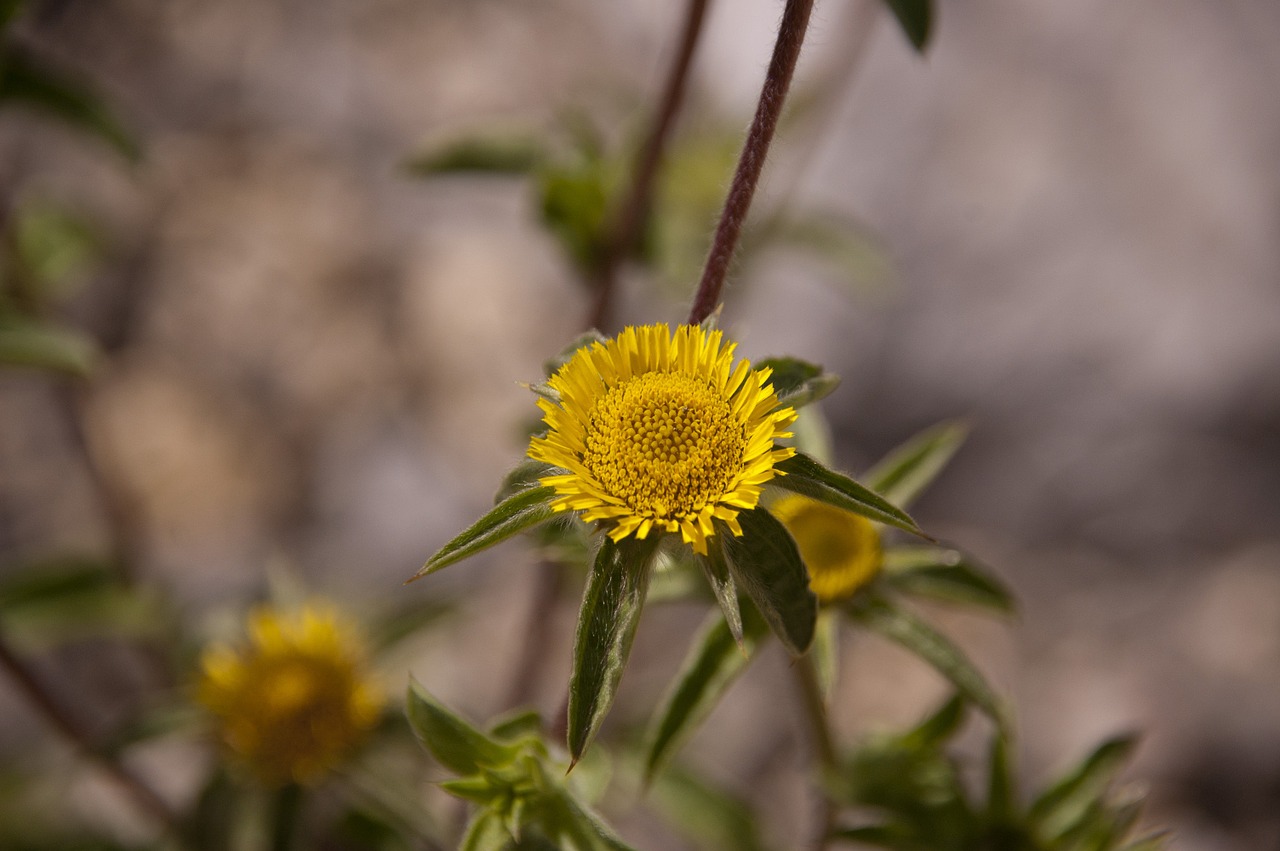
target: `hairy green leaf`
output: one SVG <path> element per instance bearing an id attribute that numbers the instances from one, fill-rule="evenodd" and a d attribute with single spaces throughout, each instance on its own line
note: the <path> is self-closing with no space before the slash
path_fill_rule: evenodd
<path id="1" fill-rule="evenodd" d="M 894 547 L 885 552 L 883 578 L 886 583 L 904 593 L 940 601 L 980 606 L 1002 612 L 1012 612 L 1016 606 L 1013 596 L 1004 585 L 959 551 L 935 547 Z"/>
<path id="2" fill-rule="evenodd" d="M 597 330 L 592 329 L 575 338 L 567 345 L 553 358 L 544 363 L 545 374 L 549 377 L 553 376 L 581 350 L 597 343 L 607 343 L 609 338 Z"/>
<path id="3" fill-rule="evenodd" d="M 942 423 L 920 432 L 895 449 L 862 477 L 868 486 L 895 505 L 909 506 L 922 490 L 930 484 L 946 465 L 967 437 L 969 427 L 958 420 Z"/>
<path id="4" fill-rule="evenodd" d="M 876 493 L 853 480 L 827 468 L 802 452 L 776 465 L 785 474 L 770 480 L 771 484 L 920 536 L 928 538 L 911 517 Z"/>
<path id="5" fill-rule="evenodd" d="M 445 707 L 415 681 L 411 680 L 408 691 L 407 712 L 411 727 L 419 739 L 441 765 L 457 774 L 465 776 L 481 773 L 485 768 L 499 767 L 511 763 L 518 755 L 518 748 L 494 740 Z"/>
<path id="6" fill-rule="evenodd" d="M 1137 737 L 1131 734 L 1113 737 L 1100 745 L 1080 763 L 1038 797 L 1030 808 L 1029 819 L 1043 836 L 1051 838 L 1058 837 L 1070 829 L 1087 811 L 1090 805 L 1102 798 L 1118 773 L 1136 747 Z"/>
<path id="7" fill-rule="evenodd" d="M 708 553 L 704 555 L 698 554 L 696 558 L 704 573 L 711 587 L 727 625 L 736 642 L 741 646 L 743 639 L 743 626 L 736 584 L 726 561 L 719 537 L 713 536 L 708 542 Z"/>
<path id="8" fill-rule="evenodd" d="M 744 534 L 737 537 L 721 526 L 724 553 L 739 587 L 744 590 L 784 645 L 795 655 L 804 654 L 813 640 L 818 610 L 817 599 L 808 586 L 808 575 L 795 544 L 783 525 L 762 507 L 739 512 L 738 519 Z"/>
<path id="9" fill-rule="evenodd" d="M 555 513 L 549 504 L 556 494 L 553 487 L 540 486 L 519 492 L 505 499 L 469 528 L 454 538 L 428 560 L 424 565 L 409 581 L 413 581 L 457 562 L 552 518 Z"/>
<path id="10" fill-rule="evenodd" d="M 933 9 L 933 0 L 885 0 L 888 6 L 897 19 L 905 35 L 918 52 L 923 53 L 928 43 L 932 31 Z"/>
<path id="11" fill-rule="evenodd" d="M 513 840 L 503 823 L 501 815 L 491 810 L 481 809 L 474 815 L 459 846 L 459 851 L 505 851 L 515 846 Z"/>
<path id="12" fill-rule="evenodd" d="M 680 745 L 707 716 L 731 684 L 745 668 L 759 643 L 768 634 L 768 626 L 754 608 L 748 607 L 743 612 L 743 637 L 739 644 L 720 612 L 710 613 L 666 696 L 654 714 L 646 737 L 645 782 L 650 783 Z"/>
<path id="13" fill-rule="evenodd" d="M 962 652 L 949 639 L 913 613 L 884 599 L 863 599 L 850 607 L 850 613 L 858 621 L 874 631 L 899 644 L 931 665 L 948 680 L 969 700 L 984 711 L 1002 728 L 1008 728 L 1006 712 L 1002 703 L 983 677 Z"/>
<path id="14" fill-rule="evenodd" d="M 495 495 L 495 504 L 499 504 L 505 500 L 518 494 L 541 486 L 540 478 L 563 474 L 566 470 L 544 462 L 531 459 L 525 459 L 514 468 L 505 476 L 501 486 Z"/>
<path id="15" fill-rule="evenodd" d="M 963 695 L 958 694 L 953 696 L 902 738 L 904 743 L 910 749 L 939 749 L 956 733 L 965 719 L 967 703 Z"/>
<path id="16" fill-rule="evenodd" d="M 24 48 L 10 42 L 6 47 L 0 83 L 0 102 L 20 103 L 50 114 L 80 129 L 90 132 L 108 143 L 127 159 L 134 162 L 141 156 L 138 144 L 98 95 L 74 79 L 48 65 Z"/>
<path id="17" fill-rule="evenodd" d="M 661 536 L 654 534 L 642 540 L 628 537 L 617 543 L 606 536 L 589 575 L 577 626 L 569 693 L 567 734 L 569 750 L 574 764 L 579 760 L 601 725 L 611 705 L 626 664 L 645 598 L 651 564 Z"/>
<path id="18" fill-rule="evenodd" d="M 780 405 L 798 408 L 819 400 L 830 394 L 839 384 L 839 376 L 824 371 L 820 366 L 799 359 L 788 357 L 779 357 L 762 360 L 754 365 L 756 369 L 772 369 L 769 381 L 778 397 Z"/>

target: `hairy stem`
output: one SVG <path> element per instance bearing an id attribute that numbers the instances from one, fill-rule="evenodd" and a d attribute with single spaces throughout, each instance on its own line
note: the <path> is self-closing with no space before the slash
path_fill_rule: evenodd
<path id="1" fill-rule="evenodd" d="M 709 0 L 689 0 L 678 47 L 668 74 L 654 119 L 636 162 L 629 187 L 610 228 L 594 286 L 596 295 L 588 319 L 588 326 L 604 330 L 608 322 L 620 264 L 636 244 L 650 206 L 655 178 L 677 115 L 683 102 L 695 49 L 701 34 Z"/>
<path id="2" fill-rule="evenodd" d="M 828 718 L 825 698 L 810 654 L 806 654 L 795 661 L 793 668 L 796 678 L 815 757 L 815 773 L 820 778 L 822 774 L 833 772 L 838 768 L 838 758 Z M 818 831 L 811 846 L 817 851 L 821 851 L 827 847 L 827 839 L 833 826 L 834 813 L 829 800 L 818 782 L 819 802 Z"/>
<path id="3" fill-rule="evenodd" d="M 794 72 L 803 42 L 814 0 L 787 0 L 774 49 L 755 115 L 746 139 L 688 320 L 688 324 L 699 324 L 710 315 L 719 303 L 728 270 L 770 146 Z"/>
<path id="4" fill-rule="evenodd" d="M 148 785 L 124 766 L 95 747 L 89 735 L 44 686 L 34 671 L 16 654 L 4 639 L 0 636 L 0 668 L 4 669 L 40 715 L 84 756 L 96 765 L 132 798 L 138 809 L 169 835 L 177 835 L 177 819 L 167 803 Z"/>

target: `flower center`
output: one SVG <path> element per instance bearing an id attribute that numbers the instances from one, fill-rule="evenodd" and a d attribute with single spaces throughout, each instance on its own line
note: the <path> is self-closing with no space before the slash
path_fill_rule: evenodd
<path id="1" fill-rule="evenodd" d="M 683 373 L 648 372 L 617 384 L 595 401 L 586 432 L 583 462 L 605 491 L 642 516 L 664 519 L 693 515 L 728 492 L 734 474 L 741 471 L 747 442 L 744 427 L 733 415 L 728 402 L 703 380 Z"/>

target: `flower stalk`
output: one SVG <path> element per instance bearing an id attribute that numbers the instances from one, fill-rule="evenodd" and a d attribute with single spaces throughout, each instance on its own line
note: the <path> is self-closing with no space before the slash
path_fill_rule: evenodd
<path id="1" fill-rule="evenodd" d="M 725 280 L 771 144 L 795 70 L 813 6 L 813 0 L 787 0 L 774 49 L 755 115 L 749 129 L 687 322 L 696 326 L 711 315 L 719 303 Z"/>
<path id="2" fill-rule="evenodd" d="M 669 70 L 655 118 L 636 161 L 629 187 L 608 234 L 594 287 L 595 295 L 587 325 L 603 330 L 608 323 L 620 264 L 636 243 L 651 202 L 654 182 L 672 129 L 684 99 L 693 58 L 703 27 L 709 0 L 690 0 L 687 10 L 674 60 Z"/>

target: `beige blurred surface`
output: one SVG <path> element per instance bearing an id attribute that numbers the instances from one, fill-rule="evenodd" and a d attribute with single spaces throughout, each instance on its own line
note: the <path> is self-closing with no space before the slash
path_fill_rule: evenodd
<path id="1" fill-rule="evenodd" d="M 750 357 L 786 352 L 828 365 L 845 383 L 826 403 L 842 466 L 858 470 L 921 427 L 954 415 L 972 420 L 972 440 L 916 512 L 925 525 L 977 553 L 1014 587 L 1024 603 L 1016 624 L 939 614 L 1018 703 L 1023 766 L 1038 781 L 1106 735 L 1136 727 L 1147 736 L 1132 775 L 1151 784 L 1150 823 L 1174 827 L 1180 848 L 1239 851 L 1280 846 L 1280 112 L 1280 6 L 1271 0 L 943 1 L 929 56 L 915 57 L 886 15 L 876 15 L 864 51 L 817 138 L 782 136 L 762 192 L 864 221 L 893 262 L 893 281 L 870 294 L 785 254 L 750 267 L 727 290 L 725 320 Z M 274 559 L 289 563 L 320 588 L 367 601 L 463 594 L 474 617 L 431 639 L 412 672 L 478 716 L 500 711 L 532 585 L 533 556 L 510 544 L 409 588 L 400 585 L 437 546 L 485 507 L 501 474 L 521 456 L 520 421 L 535 413 L 522 382 L 579 329 L 587 305 L 568 264 L 536 224 L 529 188 L 507 180 L 410 180 L 398 165 L 420 147 L 488 126 L 543 128 L 569 108 L 632 122 L 654 90 L 682 4 L 503 0 L 184 0 L 45 3 L 27 33 L 98 81 L 138 130 L 147 156 L 135 169 L 34 118 L 0 124 L 8 193 L 57 199 L 102 223 L 112 254 L 68 312 L 107 345 L 105 369 L 81 394 L 88 439 L 138 524 L 142 574 L 162 580 L 194 611 L 249 598 Z M 65 422 L 64 393 L 40 377 L 0 375 L 0 562 L 110 545 L 110 529 Z M 767 657 L 738 686 L 689 753 L 709 773 L 770 806 L 772 830 L 784 836 L 804 757 L 792 707 L 772 697 L 786 661 Z M 715 4 L 690 109 L 744 124 L 764 66 L 778 3 L 733 1 Z M 837 726 L 849 732 L 906 722 L 943 691 L 940 682 L 891 649 L 859 638 L 847 653 Z M 676 668 L 696 612 L 648 612 L 622 694 L 650 700 Z M 819 2 L 800 82 L 811 79 L 857 44 L 852 3 Z M 683 302 L 645 298 L 643 277 L 628 275 L 622 321 L 679 321 Z M 568 605 L 539 701 L 554 711 L 569 658 Z M 641 847 L 662 844 L 636 822 Z"/>

